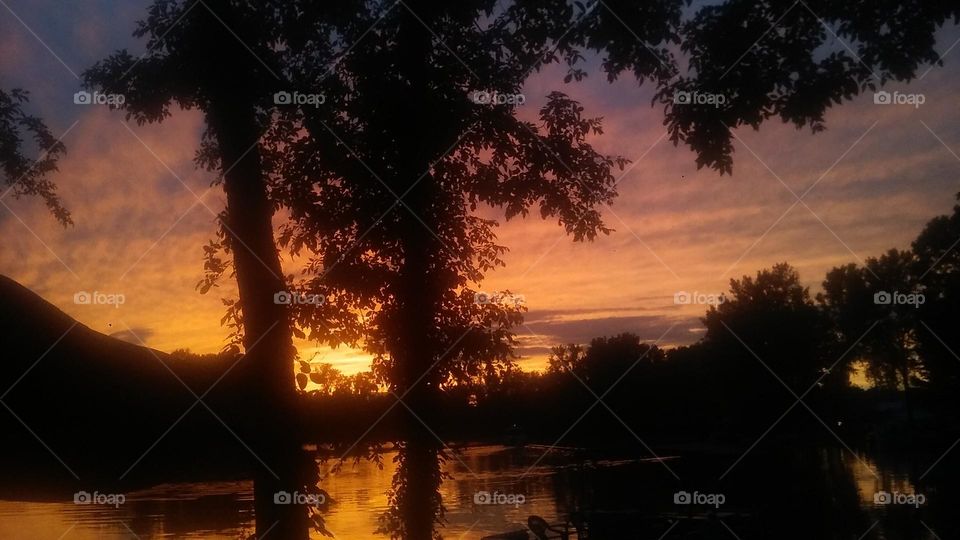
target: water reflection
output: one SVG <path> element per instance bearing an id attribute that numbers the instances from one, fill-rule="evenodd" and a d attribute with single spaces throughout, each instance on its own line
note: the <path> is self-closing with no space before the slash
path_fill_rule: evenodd
<path id="1" fill-rule="evenodd" d="M 74 539 L 121 538 L 239 538 L 251 533 L 253 528 L 253 483 L 249 481 L 171 484 L 129 493 L 124 504 L 118 508 L 100 505 L 78 505 L 70 502 L 22 502 L 0 501 L 0 538 Z"/>
<path id="2" fill-rule="evenodd" d="M 593 538 L 655 538 L 670 529 L 669 538 L 731 538 L 729 530 L 741 538 L 907 539 L 956 537 L 951 494 L 942 487 L 956 475 L 953 468 L 943 464 L 920 482 L 914 466 L 903 460 L 877 459 L 838 450 L 790 451 L 760 454 L 743 461 L 723 482 L 716 480 L 736 455 L 688 456 L 667 459 L 670 471 L 658 460 L 590 457 L 573 449 L 548 450 L 543 447 L 474 446 L 457 450 L 435 464 L 446 479 L 438 486 L 444 509 L 439 533 L 446 539 L 471 538 L 525 529 L 528 517 L 535 514 L 550 523 L 585 522 Z M 119 508 L 63 503 L 0 501 L 0 538 L 102 539 L 108 538 L 243 538 L 253 533 L 253 483 L 238 481 L 163 485 L 127 494 L 127 502 Z M 338 539 L 388 537 L 374 532 L 393 526 L 407 527 L 407 538 L 421 533 L 429 502 L 422 501 L 437 479 L 430 476 L 430 455 L 444 448 L 424 447 L 416 462 L 391 450 L 383 456 L 382 467 L 368 461 L 347 464 L 330 475 L 333 460 L 319 464 L 323 487 L 333 499 L 326 516 L 327 527 Z M 724 493 L 726 500 L 722 507 L 675 505 L 673 495 L 680 490 Z M 928 501 L 920 506 L 876 504 L 875 493 L 924 493 Z M 398 508 L 412 509 L 415 521 L 400 522 L 407 514 L 390 514 Z M 403 474 L 405 491 L 391 492 L 393 479 Z M 419 485 L 419 494 L 408 488 Z"/>

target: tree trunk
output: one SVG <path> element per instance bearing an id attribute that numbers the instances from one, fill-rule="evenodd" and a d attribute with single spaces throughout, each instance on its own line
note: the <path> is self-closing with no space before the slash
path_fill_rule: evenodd
<path id="1" fill-rule="evenodd" d="M 430 282 L 429 262 L 431 258 L 431 243 L 425 236 L 429 235 L 411 215 L 404 222 L 403 235 L 407 255 L 400 288 L 403 301 L 400 318 L 404 324 L 400 337 L 397 355 L 399 376 L 398 393 L 403 396 L 407 407 L 403 429 L 405 439 L 407 494 L 406 500 L 410 502 L 405 509 L 407 540 L 430 540 L 433 536 L 433 527 L 439 504 L 432 504 L 439 491 L 440 478 L 437 472 L 437 441 L 427 427 L 433 423 L 438 391 L 434 365 L 438 352 L 429 336 L 435 335 L 433 316 L 438 307 Z M 415 211 L 421 206 L 414 204 L 410 208 Z"/>
<path id="2" fill-rule="evenodd" d="M 910 391 L 909 368 L 904 362 L 900 369 L 900 375 L 903 380 L 903 400 L 907 419 L 908 429 L 912 432 L 914 428 L 914 416 L 913 405 Z"/>
<path id="3" fill-rule="evenodd" d="M 400 451 L 403 455 L 400 474 L 403 489 L 401 510 L 403 522 L 404 540 L 433 540 L 434 528 L 442 502 L 439 489 L 442 482 L 438 452 L 440 443 L 432 437 L 428 440 L 421 435 L 426 435 L 422 427 L 406 441 Z"/>
<path id="4" fill-rule="evenodd" d="M 285 288 L 271 221 L 272 207 L 267 198 L 264 176 L 258 149 L 249 149 L 260 137 L 251 104 L 225 94 L 208 108 L 207 119 L 219 144 L 223 168 L 227 169 L 224 180 L 227 203 L 227 224 L 242 311 L 246 358 L 242 360 L 249 390 L 248 397 L 259 405 L 258 414 L 244 422 L 246 428 L 241 436 L 256 454 L 254 479 L 256 530 L 258 537 L 269 533 L 272 539 L 306 539 L 308 534 L 306 508 L 295 504 L 274 504 L 275 493 L 302 490 L 303 483 L 297 471 L 303 459 L 295 430 L 296 398 L 293 364 L 295 351 L 292 341 L 291 326 L 284 306 L 274 303 L 274 294 Z"/>
<path id="5" fill-rule="evenodd" d="M 292 330 L 285 306 L 274 303 L 274 294 L 285 288 L 278 251 L 274 242 L 272 222 L 273 207 L 267 197 L 266 180 L 257 143 L 263 134 L 255 113 L 257 102 L 275 82 L 273 72 L 264 69 L 263 59 L 272 60 L 249 10 L 230 0 L 207 0 L 202 7 L 193 8 L 189 15 L 192 32 L 190 63 L 185 69 L 195 70 L 198 106 L 205 112 L 207 125 L 218 146 L 227 200 L 225 222 L 241 304 L 245 356 L 237 366 L 235 376 L 243 377 L 245 410 L 255 410 L 244 418 L 229 419 L 228 426 L 241 438 L 236 451 L 249 453 L 254 477 L 256 535 L 280 539 L 307 539 L 307 510 L 303 505 L 274 503 L 275 493 L 302 491 L 302 458 L 295 421 L 297 397 L 294 376 Z M 259 56 L 249 48 L 258 48 Z"/>
<path id="6" fill-rule="evenodd" d="M 403 509 L 407 540 L 431 540 L 440 507 L 439 493 L 440 481 L 437 450 L 438 442 L 428 427 L 433 423 L 440 383 L 434 365 L 440 353 L 436 346 L 436 315 L 440 307 L 443 286 L 438 278 L 439 252 L 441 248 L 432 232 L 441 230 L 435 208 L 440 194 L 435 178 L 428 172 L 432 156 L 424 142 L 436 138 L 430 131 L 438 127 L 430 123 L 431 110 L 427 71 L 432 49 L 431 35 L 408 9 L 403 11 L 397 40 L 400 72 L 410 85 L 398 91 L 404 96 L 404 107 L 396 112 L 395 123 L 399 149 L 396 153 L 400 162 L 394 184 L 398 187 L 397 193 L 409 192 L 397 210 L 402 213 L 399 232 L 404 258 L 398 282 L 398 332 L 395 349 L 390 352 L 396 361 L 397 389 L 409 409 L 404 426 L 406 460 L 407 502 Z M 411 9 L 430 23 L 431 15 L 437 9 L 412 3 Z"/>

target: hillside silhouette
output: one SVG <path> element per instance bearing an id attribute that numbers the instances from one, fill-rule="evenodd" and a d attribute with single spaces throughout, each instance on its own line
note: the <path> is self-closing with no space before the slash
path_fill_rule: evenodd
<path id="1" fill-rule="evenodd" d="M 21 496 L 36 496 L 38 483 L 61 486 L 77 483 L 149 483 L 154 476 L 170 474 L 171 467 L 193 477 L 234 469 L 243 457 L 241 444 L 203 404 L 196 401 L 199 396 L 233 430 L 240 429 L 241 412 L 229 397 L 245 375 L 244 362 L 223 356 L 198 362 L 129 343 L 90 329 L 7 276 L 0 276 L 0 381 L 2 404 L 8 409 L 0 418 L 5 443 L 0 446 L 0 473 L 9 480 L 1 487 L 5 491 L 18 491 L 18 477 L 32 487 Z"/>

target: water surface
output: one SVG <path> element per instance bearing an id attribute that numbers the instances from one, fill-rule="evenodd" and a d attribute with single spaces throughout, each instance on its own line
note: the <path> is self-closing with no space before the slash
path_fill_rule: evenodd
<path id="1" fill-rule="evenodd" d="M 882 491 L 915 493 L 909 473 L 894 466 L 881 467 L 864 456 L 825 449 L 809 461 L 784 458 L 780 461 L 746 460 L 722 483 L 713 482 L 736 456 L 650 458 L 587 458 L 576 449 L 550 449 L 536 446 L 517 449 L 499 446 L 480 446 L 461 449 L 441 467 L 453 477 L 441 486 L 445 509 L 443 536 L 448 539 L 473 539 L 500 532 L 522 529 L 529 515 L 538 515 L 551 522 L 562 521 L 578 510 L 589 509 L 601 515 L 633 516 L 633 520 L 649 519 L 720 520 L 726 528 L 740 527 L 739 537 L 754 537 L 762 521 L 767 532 L 771 524 L 790 517 L 823 524 L 824 530 L 836 530 L 839 538 L 846 534 L 836 523 L 845 523 L 852 535 L 860 527 L 864 538 L 900 538 L 898 524 L 887 525 L 889 513 L 911 514 L 925 509 L 895 509 L 875 505 L 875 493 Z M 117 508 L 104 505 L 79 505 L 69 501 L 47 502 L 0 501 L 0 538 L 83 540 L 105 538 L 241 538 L 253 533 L 253 487 L 250 481 L 166 484 L 125 494 L 125 503 Z M 331 472 L 332 462 L 318 464 L 324 477 L 322 485 L 334 501 L 326 515 L 328 529 L 339 538 L 377 538 L 378 519 L 387 508 L 396 452 L 385 453 L 381 467 L 371 461 L 349 462 Z M 674 492 L 702 487 L 701 493 L 723 492 L 727 501 L 721 509 L 677 506 L 673 500 Z M 929 516 L 922 526 L 937 527 L 936 518 Z M 505 504 L 476 504 L 494 498 Z"/>

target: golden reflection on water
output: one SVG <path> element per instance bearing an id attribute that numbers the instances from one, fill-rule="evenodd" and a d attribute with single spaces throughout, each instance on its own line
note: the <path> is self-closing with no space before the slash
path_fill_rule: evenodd
<path id="1" fill-rule="evenodd" d="M 854 456 L 847 452 L 845 458 L 852 473 L 854 481 L 858 489 L 861 506 L 868 507 L 875 506 L 875 495 L 880 492 L 910 494 L 915 494 L 915 487 L 909 478 L 909 473 L 879 467 L 874 461 L 862 454 Z"/>
<path id="2" fill-rule="evenodd" d="M 252 481 L 163 485 L 126 494 L 126 503 L 118 508 L 94 505 L 75 505 L 72 501 L 54 502 L 24 502 L 0 501 L 0 539 L 20 539 L 83 540 L 125 538 L 239 538 L 253 533 Z M 529 449 L 519 452 L 501 447 L 475 447 L 464 449 L 442 466 L 453 478 L 443 483 L 441 491 L 446 509 L 443 537 L 470 539 L 493 533 L 522 529 L 529 515 L 536 514 L 553 521 L 558 513 L 551 478 L 554 468 L 544 465 L 528 468 L 545 449 Z M 378 519 L 387 508 L 387 496 L 395 469 L 396 451 L 383 454 L 382 468 L 367 460 L 345 462 L 339 471 L 329 474 L 333 461 L 321 464 L 322 486 L 334 501 L 325 517 L 328 529 L 341 539 L 386 537 L 373 534 L 379 526 Z M 475 505 L 474 496 L 481 491 L 506 495 L 523 495 L 523 505 Z M 315 532 L 311 538 L 324 538 Z"/>
<path id="3" fill-rule="evenodd" d="M 100 505 L 75 505 L 72 500 L 53 502 L 0 501 L 0 539 L 28 539 L 75 540 L 147 538 L 245 538 L 253 533 L 252 481 L 167 484 L 126 494 L 127 502 L 118 508 Z M 551 458 L 538 462 L 546 449 L 538 446 L 521 449 L 487 446 L 462 449 L 443 463 L 443 470 L 453 476 L 440 487 L 446 511 L 442 533 L 445 539 L 476 539 L 485 535 L 522 529 L 528 516 L 536 514 L 551 522 L 560 521 L 573 503 L 558 500 L 558 490 L 576 498 L 576 489 L 563 482 L 583 476 L 571 456 L 551 454 Z M 328 529 L 339 539 L 377 538 L 378 519 L 386 510 L 397 454 L 393 451 L 383 454 L 382 467 L 368 460 L 345 462 L 339 470 L 331 472 L 335 459 L 320 464 L 323 488 L 334 502 L 325 515 Z M 878 491 L 915 493 L 906 473 L 882 468 L 865 456 L 845 453 L 845 467 L 858 489 L 861 508 L 875 512 L 874 496 Z M 482 492 L 516 503 L 522 498 L 522 504 L 476 504 L 475 499 Z M 613 468 L 613 474 L 632 474 L 619 468 L 635 460 L 623 462 L 594 462 L 593 466 Z M 311 538 L 324 538 L 315 532 Z"/>
<path id="4" fill-rule="evenodd" d="M 474 447 L 461 450 L 443 465 L 443 470 L 454 477 L 442 484 L 441 492 L 446 510 L 443 533 L 446 538 L 478 538 L 483 535 L 525 528 L 526 519 L 532 513 L 550 520 L 556 520 L 558 512 L 550 476 L 554 469 L 540 466 L 530 470 L 529 465 L 537 458 L 528 451 L 517 452 L 501 447 Z M 328 529 L 338 536 L 345 538 L 369 538 L 378 525 L 377 519 L 387 508 L 387 495 L 396 466 L 394 462 L 395 452 L 384 454 L 382 470 L 370 462 L 362 462 L 355 466 L 351 462 L 344 465 L 340 471 L 326 477 L 321 484 L 336 502 L 326 517 Z M 523 504 L 502 504 L 478 505 L 473 501 L 479 492 L 502 495 L 499 499 L 518 501 L 518 495 L 522 496 Z M 332 464 L 328 464 L 321 469 L 326 472 Z"/>

